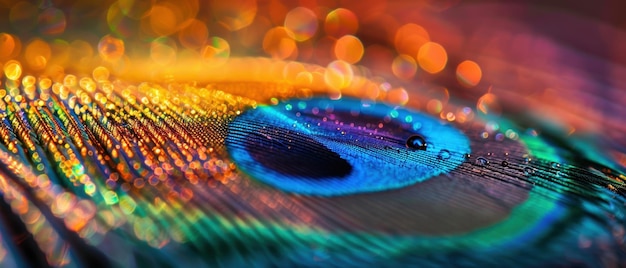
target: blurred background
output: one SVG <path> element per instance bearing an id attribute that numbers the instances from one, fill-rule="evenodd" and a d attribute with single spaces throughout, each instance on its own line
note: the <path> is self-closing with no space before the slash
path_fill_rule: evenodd
<path id="1" fill-rule="evenodd" d="M 15 1 L 2 0 L 0 5 L 0 60 L 6 77 L 18 78 L 26 74 L 61 81 L 66 74 L 89 75 L 96 66 L 104 66 L 119 78 L 146 71 L 131 67 L 137 62 L 164 69 L 191 61 L 206 62 L 207 72 L 232 58 L 256 56 L 315 64 L 329 68 L 340 77 L 357 73 L 375 81 L 389 81 L 366 95 L 373 99 L 385 93 L 385 101 L 421 109 L 450 121 L 457 120 L 446 108 L 450 100 L 474 107 L 478 113 L 489 116 L 510 116 L 530 128 L 547 129 L 562 137 L 575 136 L 585 142 L 601 145 L 623 168 L 626 164 L 625 90 L 626 34 L 625 3 L 615 0 L 589 1 L 456 0 L 384 1 L 276 0 L 184 1 L 162 0 L 75 1 L 71 0 Z M 294 65 L 289 65 L 292 70 L 283 71 L 285 80 L 305 79 Z M 345 85 L 326 79 L 327 87 L 341 90 Z"/>

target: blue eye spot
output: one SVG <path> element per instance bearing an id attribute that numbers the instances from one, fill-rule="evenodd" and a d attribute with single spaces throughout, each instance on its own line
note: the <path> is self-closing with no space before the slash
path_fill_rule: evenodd
<path id="1" fill-rule="evenodd" d="M 332 151 L 321 143 L 305 135 L 285 129 L 269 127 L 258 129 L 258 132 L 247 136 L 245 147 L 250 157 L 261 165 L 283 176 L 291 177 L 296 179 L 301 178 L 305 178 L 313 180 L 333 178 L 340 179 L 350 174 L 352 170 L 352 166 L 338 154 Z M 302 157 L 303 153 L 309 157 Z"/>
<path id="2" fill-rule="evenodd" d="M 261 106 L 245 112 L 233 120 L 229 125 L 225 144 L 230 157 L 240 170 L 252 179 L 290 193 L 323 196 L 332 196 L 389 190 L 414 184 L 454 169 L 464 161 L 464 155 L 470 152 L 468 138 L 455 128 L 427 115 L 411 110 L 378 103 L 363 103 L 357 99 L 346 98 L 338 100 L 315 98 L 307 100 L 291 100 L 272 106 Z M 280 107 L 299 107 L 298 112 Z"/>

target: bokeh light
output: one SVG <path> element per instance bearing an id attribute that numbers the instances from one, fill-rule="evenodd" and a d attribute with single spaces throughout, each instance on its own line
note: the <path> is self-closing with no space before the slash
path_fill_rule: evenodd
<path id="1" fill-rule="evenodd" d="M 400 88 L 396 88 L 392 89 L 387 92 L 387 101 L 392 104 L 403 106 L 404 105 L 409 101 L 409 96 L 407 90 L 401 87 Z"/>
<path id="2" fill-rule="evenodd" d="M 164 66 L 169 65 L 174 63 L 177 57 L 177 49 L 176 42 L 169 38 L 165 37 L 160 37 L 162 38 L 158 38 L 151 42 L 150 55 L 153 61 L 158 64 Z"/>
<path id="3" fill-rule="evenodd" d="M 110 35 L 106 35 L 100 39 L 100 41 L 98 44 L 98 50 L 99 54 L 104 60 L 109 61 L 117 61 L 123 56 L 125 52 L 125 48 L 123 40 L 114 37 Z M 89 43 L 84 45 L 89 46 Z"/>
<path id="4" fill-rule="evenodd" d="M 443 105 L 440 100 L 434 99 L 432 99 L 428 101 L 426 105 L 426 109 L 429 113 L 434 114 L 438 114 L 442 111 L 443 107 Z"/>
<path id="5" fill-rule="evenodd" d="M 107 68 L 102 66 L 99 66 L 93 69 L 92 75 L 93 79 L 97 82 L 103 82 L 108 81 L 110 73 L 108 69 Z"/>
<path id="6" fill-rule="evenodd" d="M 51 50 L 49 45 L 45 42 L 40 39 L 34 39 L 27 45 L 25 51 L 24 55 L 26 59 L 26 62 L 32 70 L 41 70 L 45 68 L 48 62 L 51 57 Z"/>
<path id="7" fill-rule="evenodd" d="M 296 80 L 298 76 L 302 73 L 307 73 L 305 66 L 301 63 L 297 62 L 288 62 L 283 68 L 283 75 L 282 75 L 285 80 L 291 81 Z"/>
<path id="8" fill-rule="evenodd" d="M 10 58 L 15 54 L 14 52 L 17 46 L 15 38 L 11 35 L 6 33 L 0 33 L 0 60 L 6 60 Z"/>
<path id="9" fill-rule="evenodd" d="M 335 44 L 334 51 L 335 55 L 337 59 L 342 60 L 351 64 L 354 64 L 360 61 L 362 57 L 364 52 L 364 48 L 362 43 L 361 43 L 360 39 L 352 35 L 345 35 L 338 39 Z"/>
<path id="10" fill-rule="evenodd" d="M 179 42 L 185 47 L 190 49 L 194 49 L 199 48 L 207 42 L 209 35 L 208 29 L 205 23 L 201 21 L 196 19 L 192 19 L 188 24 L 188 25 L 179 31 Z"/>
<path id="11" fill-rule="evenodd" d="M 22 73 L 22 67 L 20 63 L 16 61 L 12 60 L 5 63 L 3 68 L 5 77 L 9 78 L 8 79 L 16 81 L 17 80 L 21 77 Z"/>
<path id="12" fill-rule="evenodd" d="M 394 45 L 396 50 L 399 54 L 412 55 L 418 55 L 419 49 L 425 44 L 430 41 L 430 37 L 428 33 L 422 26 L 413 23 L 409 23 L 402 26 L 396 31 L 394 41 Z"/>
<path id="13" fill-rule="evenodd" d="M 62 34 L 65 30 L 67 24 L 65 15 L 63 11 L 59 9 L 53 7 L 49 7 L 44 10 L 39 15 L 38 23 L 39 27 L 39 31 L 43 34 L 48 35 L 57 35 Z"/>
<path id="14" fill-rule="evenodd" d="M 456 77 L 458 82 L 462 85 L 466 87 L 473 87 L 477 85 L 480 81 L 482 77 L 482 71 L 480 67 L 475 61 L 465 60 L 458 65 L 456 71 Z"/>
<path id="15" fill-rule="evenodd" d="M 221 38 L 217 37 L 212 37 L 209 44 L 208 44 L 202 49 L 201 56 L 204 62 L 211 66 L 217 66 L 221 65 L 227 61 L 230 56 L 230 47 L 229 43 L 225 40 Z"/>
<path id="16" fill-rule="evenodd" d="M 318 26 L 318 20 L 316 14 L 312 11 L 306 8 L 302 7 L 298 7 L 288 12 L 285 18 L 284 26 L 292 35 L 291 37 L 297 41 L 305 41 L 311 38 L 317 32 Z"/>
<path id="17" fill-rule="evenodd" d="M 420 47 L 417 56 L 417 60 L 420 67 L 427 72 L 433 74 L 437 73 L 443 70 L 447 64 L 448 58 L 445 48 L 441 45 L 437 43 L 433 42 L 427 42 Z"/>
<path id="18" fill-rule="evenodd" d="M 343 8 L 338 8 L 328 13 L 326 17 L 324 27 L 326 34 L 333 36 L 338 38 L 345 35 L 354 35 L 357 31 L 359 27 L 358 19 L 356 15 L 350 10 Z"/>
<path id="19" fill-rule="evenodd" d="M 297 47 L 295 41 L 290 37 L 294 35 L 288 32 L 290 31 L 284 27 L 274 27 L 267 32 L 264 37 L 262 46 L 265 52 L 269 55 L 275 58 L 280 59 L 286 59 L 294 55 L 297 51 Z"/>
<path id="20" fill-rule="evenodd" d="M 351 65 L 344 61 L 338 60 L 332 62 L 328 65 L 324 74 L 324 80 L 327 86 L 332 89 L 338 90 L 343 89 L 347 87 L 351 84 L 354 77 L 354 72 Z"/>
<path id="21" fill-rule="evenodd" d="M 127 38 L 131 37 L 136 34 L 134 29 L 137 25 L 138 22 L 134 19 L 125 15 L 121 7 L 120 6 L 123 1 L 118 1 L 110 6 L 107 12 L 106 16 L 108 25 L 111 32 L 117 36 Z"/>
<path id="22" fill-rule="evenodd" d="M 151 9 L 149 17 L 149 23 L 151 31 L 157 36 L 166 36 L 171 34 L 175 32 L 180 26 L 184 19 L 178 11 L 178 8 L 175 4 L 166 2 L 161 4 L 154 5 Z"/>
<path id="23" fill-rule="evenodd" d="M 257 12 L 257 0 L 230 0 L 228 1 L 210 1 L 210 9 L 217 22 L 219 23 L 227 29 L 231 31 L 237 31 L 250 25 L 253 21 Z"/>
<path id="24" fill-rule="evenodd" d="M 406 80 L 410 79 L 414 77 L 417 71 L 417 64 L 414 58 L 408 55 L 399 55 L 393 60 L 392 67 L 392 71 L 395 76 L 401 79 L 405 79 Z"/>
<path id="25" fill-rule="evenodd" d="M 417 96 L 425 102 L 426 111 L 434 115 L 439 115 L 443 119 L 447 119 L 445 115 L 441 113 L 449 107 L 450 95 L 448 88 L 442 86 L 436 85 L 429 85 L 424 88 L 424 92 Z"/>

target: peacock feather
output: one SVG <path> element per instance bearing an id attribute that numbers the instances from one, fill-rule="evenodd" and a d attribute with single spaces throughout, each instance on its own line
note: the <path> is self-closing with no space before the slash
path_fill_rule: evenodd
<path id="1" fill-rule="evenodd" d="M 79 2 L 75 1 L 0 2 L 3 31 L 0 35 L 0 61 L 3 73 L 0 95 L 0 267 L 9 267 L 609 267 L 626 266 L 625 227 L 626 146 L 624 142 L 623 71 L 616 54 L 604 51 L 602 44 L 566 43 L 570 35 L 550 31 L 564 25 L 555 18 L 602 31 L 605 43 L 625 41 L 609 15 L 605 22 L 532 5 L 420 1 L 346 1 L 341 4 L 312 1 L 125 1 Z M 555 22 L 540 31 L 533 22 Z"/>

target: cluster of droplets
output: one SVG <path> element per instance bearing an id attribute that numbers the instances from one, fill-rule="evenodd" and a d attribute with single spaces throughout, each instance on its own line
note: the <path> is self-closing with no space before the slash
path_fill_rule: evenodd
<path id="1" fill-rule="evenodd" d="M 407 139 L 406 143 L 406 147 L 411 149 L 424 151 L 428 148 L 428 144 L 424 138 L 420 135 L 412 135 Z M 439 160 L 444 161 L 450 159 L 451 155 L 452 155 L 450 151 L 446 149 L 441 149 L 438 153 L 436 157 L 438 161 Z"/>
<path id="2" fill-rule="evenodd" d="M 525 176 L 529 177 L 534 175 L 537 169 L 531 166 L 532 159 L 526 153 L 522 157 L 522 161 L 517 166 L 522 169 Z M 479 156 L 473 161 L 473 165 L 480 167 L 486 167 L 492 165 L 492 163 L 489 159 L 489 157 L 493 157 L 495 155 L 492 153 L 487 153 L 487 156 Z M 511 161 L 509 158 L 509 153 L 504 153 L 504 159 L 498 164 L 503 168 L 511 168 Z M 561 174 L 559 170 L 560 168 L 560 164 L 552 161 L 551 165 L 552 169 L 557 170 L 557 175 Z M 466 154 L 466 159 L 472 159 L 472 155 Z"/>
<path id="3" fill-rule="evenodd" d="M 174 213 L 198 194 L 191 189 L 201 184 L 213 189 L 229 184 L 233 188 L 234 165 L 218 154 L 224 134 L 224 125 L 244 110 L 256 106 L 255 101 L 223 92 L 211 87 L 197 87 L 191 84 L 132 84 L 110 80 L 108 68 L 102 67 L 94 68 L 91 77 L 64 76 L 62 83 L 27 75 L 22 78 L 7 71 L 5 65 L 5 72 L 15 79 L 4 81 L 0 103 L 0 133 L 0 163 L 8 168 L 0 179 L 0 189 L 4 199 L 24 222 L 50 263 L 56 265 L 64 265 L 71 262 L 69 255 L 59 256 L 56 252 L 63 241 L 64 228 L 95 244 L 99 244 L 111 228 L 122 228 L 153 247 L 160 247 L 172 241 L 182 242 L 189 239 L 186 229 L 177 227 L 167 231 L 157 228 L 157 218 Z M 195 213 L 201 209 L 188 207 L 183 213 Z M 62 220 L 62 229 L 49 214 Z M 153 190 L 162 193 L 158 195 L 148 194 Z M 70 251 L 78 250 L 72 244 Z M 227 186 L 223 191 L 231 191 Z"/>

